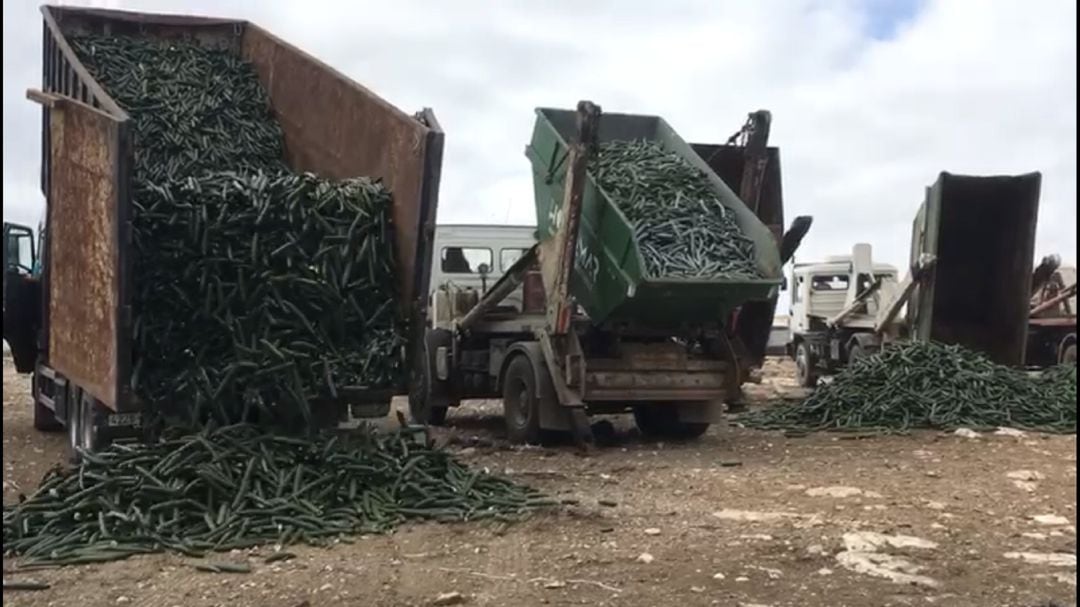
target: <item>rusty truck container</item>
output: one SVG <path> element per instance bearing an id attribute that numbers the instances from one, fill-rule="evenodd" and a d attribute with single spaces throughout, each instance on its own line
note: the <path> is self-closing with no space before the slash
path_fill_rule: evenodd
<path id="1" fill-rule="evenodd" d="M 933 255 L 937 259 L 929 277 L 918 287 L 909 304 L 909 317 L 915 339 L 960 345 L 983 353 L 993 361 L 1010 366 L 1022 366 L 1024 362 L 1028 326 L 1031 280 L 1040 192 L 1041 173 L 1033 173 L 1011 176 L 967 176 L 942 172 L 935 183 L 926 190 L 926 197 L 914 221 L 911 252 L 912 265 L 923 253 Z"/>
<path id="2" fill-rule="evenodd" d="M 427 304 L 431 236 L 436 212 L 444 135 L 430 110 L 409 115 L 334 69 L 255 24 L 241 20 L 43 6 L 43 102 L 41 186 L 47 200 L 47 235 L 42 310 L 43 340 L 38 361 L 48 373 L 79 389 L 77 398 L 93 397 L 112 413 L 138 412 L 139 406 L 132 391 L 131 316 L 131 176 L 134 152 L 128 115 L 90 75 L 67 42 L 75 34 L 135 34 L 160 38 L 183 38 L 236 53 L 254 66 L 284 132 L 286 161 L 293 170 L 335 179 L 364 176 L 382 179 L 394 196 L 393 219 L 400 272 L 399 291 L 413 327 L 422 326 Z"/>

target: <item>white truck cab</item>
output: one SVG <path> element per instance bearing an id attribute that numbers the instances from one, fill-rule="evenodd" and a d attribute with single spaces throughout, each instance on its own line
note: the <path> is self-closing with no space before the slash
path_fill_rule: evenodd
<path id="1" fill-rule="evenodd" d="M 516 261 L 536 243 L 536 226 L 509 225 L 446 224 L 436 226 L 430 289 L 433 305 L 438 307 L 437 291 L 444 290 L 458 292 L 472 290 L 479 295 L 492 286 L 505 272 Z M 522 295 L 520 288 L 502 303 L 521 310 Z M 432 318 L 438 319 L 440 315 L 438 310 L 433 310 Z"/>
<path id="2" fill-rule="evenodd" d="M 872 262 L 870 244 L 855 244 L 851 255 L 831 256 L 820 262 L 793 264 L 790 282 L 791 306 L 788 321 L 790 329 L 788 351 L 795 360 L 800 384 L 806 387 L 814 386 L 820 372 L 830 373 L 880 348 L 882 336 L 890 338 L 899 332 L 899 320 L 886 324 L 888 331 L 879 331 L 879 313 L 893 305 L 902 294 L 897 268 L 891 265 Z"/>
<path id="3" fill-rule="evenodd" d="M 793 264 L 791 281 L 791 306 L 789 318 L 792 333 L 811 331 L 811 318 L 827 319 L 836 316 L 850 303 L 848 299 L 854 274 L 852 255 L 828 256 L 823 262 Z M 881 294 L 888 300 L 899 283 L 897 267 L 886 264 L 873 264 L 873 276 L 882 280 Z M 877 301 L 869 300 L 865 314 L 871 320 L 877 312 Z M 852 318 L 850 322 L 857 324 L 863 319 Z M 860 292 L 865 286 L 855 289 Z"/>

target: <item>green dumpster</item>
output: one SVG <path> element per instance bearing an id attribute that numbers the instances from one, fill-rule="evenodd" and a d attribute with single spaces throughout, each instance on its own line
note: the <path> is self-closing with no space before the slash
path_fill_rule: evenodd
<path id="1" fill-rule="evenodd" d="M 757 265 L 762 277 L 757 279 L 676 278 L 648 276 L 631 224 L 617 206 L 598 186 L 590 173 L 585 186 L 574 270 L 571 279 L 571 293 L 592 321 L 599 324 L 646 324 L 651 328 L 688 326 L 721 321 L 738 305 L 751 300 L 765 300 L 775 295 L 782 281 L 778 245 L 769 230 L 662 118 L 654 116 L 606 113 L 601 115 L 598 130 L 599 142 L 618 140 L 650 140 L 679 155 L 706 173 L 721 202 L 734 212 L 741 231 L 754 242 Z M 554 221 L 563 202 L 569 142 L 576 134 L 576 113 L 571 110 L 539 108 L 531 142 L 525 151 L 532 164 L 538 235 L 541 241 L 551 238 L 555 231 Z"/>

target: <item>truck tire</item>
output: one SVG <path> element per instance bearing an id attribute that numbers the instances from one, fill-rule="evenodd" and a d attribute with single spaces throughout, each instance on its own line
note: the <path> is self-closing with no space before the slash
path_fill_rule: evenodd
<path id="1" fill-rule="evenodd" d="M 867 354 L 864 348 L 860 344 L 856 343 L 849 346 L 848 352 L 847 365 L 850 366 L 865 357 Z"/>
<path id="2" fill-rule="evenodd" d="M 38 399 L 39 393 L 38 376 L 36 372 L 32 375 L 32 389 L 31 394 L 33 401 L 33 425 L 36 430 L 44 432 L 58 432 L 63 430 L 64 426 L 57 419 L 54 411 L 43 404 Z"/>
<path id="3" fill-rule="evenodd" d="M 1067 364 L 1076 365 L 1077 359 L 1077 343 L 1072 343 L 1062 350 L 1062 353 L 1059 362 L 1061 364 Z"/>
<path id="4" fill-rule="evenodd" d="M 447 330 L 429 330 L 425 335 L 422 356 L 414 371 L 413 384 L 409 392 L 409 412 L 413 422 L 421 425 L 441 426 L 445 424 L 448 408 L 444 406 L 434 406 L 436 381 L 434 356 L 436 349 L 439 345 L 449 345 L 449 341 L 452 337 Z"/>
<path id="5" fill-rule="evenodd" d="M 512 443 L 539 444 L 542 438 L 542 432 L 540 424 L 540 404 L 537 392 L 535 371 L 528 357 L 518 354 L 509 364 L 502 382 L 504 415 L 508 438 Z"/>
<path id="6" fill-rule="evenodd" d="M 708 430 L 710 424 L 703 422 L 683 422 L 678 419 L 677 405 L 673 403 L 664 404 L 660 403 L 635 404 L 633 411 L 636 425 L 643 436 L 650 438 L 662 438 L 680 440 L 688 440 L 700 437 Z"/>
<path id="7" fill-rule="evenodd" d="M 795 353 L 796 371 L 799 385 L 805 388 L 812 388 L 816 386 L 817 378 L 816 360 L 813 355 L 810 349 L 803 340 L 797 344 Z"/>

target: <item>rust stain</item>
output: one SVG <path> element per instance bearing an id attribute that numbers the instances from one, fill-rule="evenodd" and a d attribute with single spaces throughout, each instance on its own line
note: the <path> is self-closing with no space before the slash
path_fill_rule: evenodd
<path id="1" fill-rule="evenodd" d="M 51 365 L 109 407 L 115 409 L 117 378 L 116 333 L 117 285 L 116 198 L 114 166 L 116 135 L 115 126 L 107 116 L 68 103 L 63 109 L 51 112 L 51 151 L 50 222 L 47 227 L 51 248 L 49 259 L 50 285 L 50 319 L 49 348 Z"/>
<path id="2" fill-rule="evenodd" d="M 423 184 L 426 127 L 358 84 L 297 48 L 291 46 L 256 26 L 249 26 L 244 34 L 243 57 L 252 62 L 271 99 L 272 106 L 285 134 L 286 159 L 293 170 L 313 172 L 323 177 L 337 179 L 364 176 L 382 179 L 394 198 L 393 218 L 400 280 L 399 289 L 405 302 L 412 298 Z"/>

